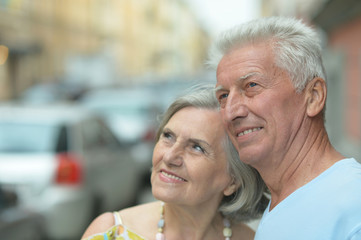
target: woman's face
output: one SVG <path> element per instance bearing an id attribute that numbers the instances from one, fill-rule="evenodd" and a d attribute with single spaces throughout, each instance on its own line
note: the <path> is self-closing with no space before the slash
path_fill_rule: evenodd
<path id="1" fill-rule="evenodd" d="M 212 201 L 219 204 L 224 195 L 231 195 L 235 189 L 232 183 L 232 180 L 227 170 L 227 161 L 222 142 L 225 140 L 225 131 L 218 111 L 199 109 L 192 107 L 186 107 L 177 112 L 173 116 L 165 126 L 158 141 L 155 146 L 153 154 L 153 169 L 151 178 L 153 195 L 158 199 L 163 201 L 191 205 L 201 204 Z"/>

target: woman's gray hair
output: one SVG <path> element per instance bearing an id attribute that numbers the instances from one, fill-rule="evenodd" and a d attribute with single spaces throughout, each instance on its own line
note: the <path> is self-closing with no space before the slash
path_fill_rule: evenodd
<path id="1" fill-rule="evenodd" d="M 225 196 L 222 201 L 219 210 L 224 215 L 235 221 L 245 221 L 259 217 L 266 207 L 268 203 L 268 198 L 264 195 L 266 191 L 266 186 L 259 174 L 254 168 L 240 161 L 238 153 L 228 136 L 223 141 L 224 149 L 226 153 L 228 165 L 228 170 L 234 181 L 240 184 L 240 186 L 235 193 L 230 196 Z M 175 113 L 184 108 L 189 107 L 193 107 L 201 109 L 206 109 L 218 111 L 219 109 L 219 104 L 216 98 L 214 85 L 206 84 L 201 84 L 194 87 L 186 94 L 176 99 L 169 107 L 162 117 L 159 128 L 156 135 L 156 141 L 158 141 L 165 126 Z"/>
<path id="2" fill-rule="evenodd" d="M 300 20 L 293 18 L 277 16 L 279 17 L 272 17 L 256 19 L 236 26 L 222 33 L 216 41 L 210 50 L 208 64 L 212 68 L 216 69 L 223 56 L 235 48 L 249 44 L 264 42 L 270 44 L 273 50 L 277 66 L 287 71 L 291 78 L 296 91 L 301 92 L 309 81 L 316 77 L 320 77 L 326 80 L 325 70 L 322 61 L 320 38 L 315 30 L 305 24 Z"/>

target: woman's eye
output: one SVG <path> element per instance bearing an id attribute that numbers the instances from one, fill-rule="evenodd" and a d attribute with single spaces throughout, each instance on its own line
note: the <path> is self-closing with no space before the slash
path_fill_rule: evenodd
<path id="1" fill-rule="evenodd" d="M 193 146 L 193 150 L 194 148 L 195 150 L 200 152 L 205 153 L 205 151 L 200 145 L 196 144 L 194 144 Z"/>
<path id="2" fill-rule="evenodd" d="M 171 139 L 172 137 L 171 133 L 167 132 L 163 132 L 162 135 L 163 137 L 167 139 Z"/>

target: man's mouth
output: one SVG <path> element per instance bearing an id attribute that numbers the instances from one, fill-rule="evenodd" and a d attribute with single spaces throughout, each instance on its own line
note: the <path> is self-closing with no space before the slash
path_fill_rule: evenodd
<path id="1" fill-rule="evenodd" d="M 248 129 L 237 134 L 237 137 L 245 135 L 253 132 L 258 131 L 262 129 L 262 127 L 255 127 L 257 128 Z"/>
<path id="2" fill-rule="evenodd" d="M 173 179 L 180 181 L 186 181 L 186 180 L 182 178 L 168 173 L 163 171 L 161 171 L 161 175 L 162 174 L 167 177 Z"/>

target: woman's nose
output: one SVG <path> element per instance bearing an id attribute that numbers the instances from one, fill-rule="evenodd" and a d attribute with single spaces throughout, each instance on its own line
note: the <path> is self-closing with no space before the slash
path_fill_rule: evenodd
<path id="1" fill-rule="evenodd" d="M 163 160 L 168 166 L 173 166 L 178 167 L 182 166 L 183 162 L 183 152 L 181 144 L 177 143 L 176 143 L 164 151 Z"/>

